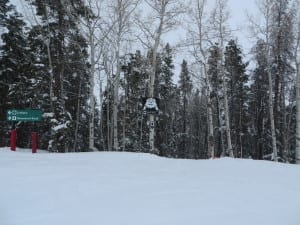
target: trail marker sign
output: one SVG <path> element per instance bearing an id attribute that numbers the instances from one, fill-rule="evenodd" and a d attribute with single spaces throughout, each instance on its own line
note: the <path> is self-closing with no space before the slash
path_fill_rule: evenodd
<path id="1" fill-rule="evenodd" d="M 42 111 L 38 109 L 26 109 L 22 110 L 18 109 L 10 109 L 12 110 L 7 110 L 6 117 L 7 121 L 14 122 L 18 121 L 31 122 L 37 122 L 42 120 Z"/>

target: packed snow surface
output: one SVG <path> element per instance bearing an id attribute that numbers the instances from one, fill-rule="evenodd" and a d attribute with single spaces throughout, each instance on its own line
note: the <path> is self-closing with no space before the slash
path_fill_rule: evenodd
<path id="1" fill-rule="evenodd" d="M 53 154 L 44 153 L 32 154 L 28 152 L 10 152 L 8 148 L 1 148 L 0 153 L 0 225 L 7 225 L 300 225 L 300 166 L 262 161 L 231 159 L 226 158 L 213 160 L 182 160 L 168 159 L 146 154 L 101 152 L 95 153 Z"/>

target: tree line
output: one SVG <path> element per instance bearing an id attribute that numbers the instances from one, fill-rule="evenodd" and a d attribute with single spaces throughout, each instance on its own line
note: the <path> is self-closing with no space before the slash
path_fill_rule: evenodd
<path id="1" fill-rule="evenodd" d="M 16 126 L 18 134 L 18 146 L 30 147 L 30 131 L 39 130 L 39 148 L 55 152 L 114 151 L 148 152 L 167 157 L 201 159 L 226 156 L 292 162 L 296 161 L 297 133 L 297 91 L 296 76 L 299 71 L 300 22 L 298 1 L 288 0 L 262 0 L 257 5 L 261 20 L 249 15 L 249 32 L 254 43 L 250 53 L 251 57 L 247 57 L 229 25 L 229 6 L 227 0 L 216 0 L 214 6 L 210 6 L 206 0 L 192 0 L 187 7 L 186 1 L 166 0 L 98 0 L 24 0 L 27 11 L 34 16 L 30 19 L 7 0 L 2 0 L 0 4 L 0 30 L 1 34 L 0 51 L 0 146 L 8 146 L 11 126 Z M 43 121 L 38 123 L 19 122 L 10 125 L 6 120 L 6 110 L 11 109 L 20 109 L 37 108 L 43 110 Z M 163 43 L 163 34 L 178 28 L 186 30 L 186 38 L 176 43 Z M 180 55 L 183 50 L 188 53 L 182 61 L 179 70 L 175 70 L 175 55 Z"/>

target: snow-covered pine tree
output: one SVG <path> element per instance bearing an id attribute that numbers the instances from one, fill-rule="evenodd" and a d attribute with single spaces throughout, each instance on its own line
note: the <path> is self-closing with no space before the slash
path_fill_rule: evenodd
<path id="1" fill-rule="evenodd" d="M 291 113 L 287 109 L 287 103 L 290 102 L 290 92 L 295 90 L 291 87 L 294 73 L 294 69 L 292 67 L 292 61 L 294 37 L 293 21 L 295 14 L 295 8 L 291 4 L 292 1 L 288 0 L 278 0 L 272 2 L 271 6 L 270 25 L 270 33 L 271 59 L 272 66 L 271 71 L 274 84 L 274 103 L 273 107 L 274 115 L 274 120 L 276 129 L 278 154 L 284 160 L 288 159 L 290 130 L 290 125 L 288 121 L 290 121 Z"/>
<path id="2" fill-rule="evenodd" d="M 179 78 L 179 87 L 178 85 L 180 96 L 180 110 L 178 130 L 179 131 L 177 140 L 178 144 L 178 149 L 179 157 L 182 158 L 188 158 L 189 156 L 189 148 L 191 148 L 189 140 L 190 135 L 189 134 L 190 128 L 189 117 L 190 119 L 189 111 L 188 109 L 193 87 L 191 78 L 189 72 L 187 62 L 186 60 L 183 60 L 181 66 L 181 72 Z"/>
<path id="3" fill-rule="evenodd" d="M 142 97 L 146 97 L 146 81 L 147 75 L 144 70 L 145 64 L 145 58 L 142 56 L 140 51 L 137 51 L 133 54 L 129 54 L 129 58 L 124 62 L 122 64 L 124 75 L 124 79 L 121 79 L 121 87 L 123 88 L 124 96 L 121 96 L 121 102 L 120 100 L 119 110 L 120 116 L 122 121 L 119 126 L 122 131 L 122 144 L 123 148 L 127 151 L 135 151 L 142 152 L 147 151 L 146 136 L 146 129 L 147 127 L 145 115 L 143 115 L 143 106 Z"/>
<path id="4" fill-rule="evenodd" d="M 222 79 L 220 75 L 220 56 L 221 52 L 218 44 L 214 44 L 209 50 L 208 61 L 208 79 L 210 80 L 211 88 L 211 95 L 213 114 L 217 115 L 214 121 L 214 129 L 219 132 L 214 132 L 215 140 L 215 152 L 216 150 L 215 156 L 220 156 L 225 150 L 225 145 L 224 136 L 225 132 L 224 111 L 223 101 L 222 84 Z"/>
<path id="5" fill-rule="evenodd" d="M 75 0 L 71 1 L 72 7 L 64 4 L 60 1 L 47 1 L 35 0 L 31 2 L 36 8 L 37 15 L 40 17 L 40 23 L 31 29 L 35 29 L 36 38 L 43 40 L 43 56 L 47 56 L 48 63 L 43 62 L 46 67 L 49 79 L 48 81 L 49 91 L 42 96 L 48 98 L 50 103 L 48 108 L 43 109 L 49 116 L 48 121 L 52 129 L 48 146 L 49 150 L 63 152 L 72 151 L 75 130 L 74 129 L 74 124 L 76 120 L 76 112 L 79 112 L 74 107 L 79 104 L 69 104 L 69 100 L 80 97 L 79 91 L 79 80 L 75 83 L 71 81 L 77 77 L 86 75 L 81 72 L 87 69 L 86 58 L 86 54 L 83 49 L 86 48 L 86 44 L 80 34 L 76 17 L 84 16 L 84 3 L 80 0 Z M 82 67 L 80 72 L 74 65 L 75 64 Z M 86 104 L 86 100 L 82 100 L 82 104 Z M 75 55 L 79 56 L 75 62 Z M 72 10 L 71 17 L 69 10 Z M 68 13 L 66 10 L 68 7 Z M 77 52 L 74 47 L 78 50 Z"/>
<path id="6" fill-rule="evenodd" d="M 247 85 L 248 79 L 248 75 L 246 74 L 246 70 L 247 64 L 242 61 L 242 52 L 234 40 L 230 40 L 225 48 L 224 57 L 225 55 L 225 69 L 228 86 L 228 96 L 230 121 L 232 134 L 233 149 L 235 157 L 247 157 L 249 156 L 248 152 L 249 148 L 246 148 L 246 144 L 247 138 L 246 138 L 248 122 L 247 115 L 247 103 L 248 89 Z"/>
<path id="7" fill-rule="evenodd" d="M 256 44 L 252 51 L 254 53 L 255 67 L 252 74 L 251 78 L 251 82 L 249 100 L 249 113 L 251 120 L 251 136 L 253 149 L 251 154 L 252 158 L 262 160 L 265 154 L 271 151 L 269 148 L 267 143 L 269 143 L 268 138 L 267 132 L 270 128 L 269 122 L 268 103 L 268 75 L 267 71 L 268 69 L 267 52 L 267 48 L 266 44 L 263 40 L 259 40 Z"/>
<path id="8" fill-rule="evenodd" d="M 173 82 L 173 78 L 174 74 L 173 69 L 174 69 L 173 58 L 173 51 L 172 47 L 167 43 L 162 51 L 159 55 L 159 62 L 157 63 L 157 67 L 155 87 L 155 93 L 158 93 L 159 103 L 159 116 L 157 126 L 157 133 L 156 146 L 158 147 L 159 155 L 163 156 L 170 157 L 175 153 L 174 149 L 176 149 L 176 141 L 174 129 L 171 128 L 175 125 L 175 118 L 174 114 L 177 107 L 176 100 L 176 87 Z"/>
<path id="9" fill-rule="evenodd" d="M 207 107 L 206 101 L 207 101 L 206 89 L 203 88 L 200 92 L 198 89 L 192 93 L 190 105 L 190 126 L 191 132 L 190 130 L 191 138 L 191 157 L 197 159 L 207 159 L 210 155 L 208 147 L 207 149 L 208 144 L 207 142 L 209 141 L 207 137 L 208 135 L 208 128 L 207 124 L 208 120 Z"/>
<path id="10" fill-rule="evenodd" d="M 21 41 L 24 40 L 24 33 L 23 28 L 25 24 L 22 20 L 21 16 L 16 12 L 14 7 L 10 4 L 8 0 L 4 0 L 0 2 L 0 33 L 1 37 L 0 44 L 0 122 L 0 146 L 7 146 L 7 136 L 9 128 L 7 123 L 5 122 L 6 118 L 6 110 L 10 108 L 9 99 L 9 95 L 10 87 L 13 82 L 17 72 L 18 68 L 18 64 L 22 65 L 22 58 L 24 47 L 24 43 Z M 17 54 L 21 54 L 20 56 Z"/>
<path id="11" fill-rule="evenodd" d="M 27 35 L 25 31 L 25 23 L 22 16 L 18 13 L 14 7 L 5 4 L 0 6 L 3 13 L 1 19 L 1 25 L 4 29 L 4 33 L 1 35 L 2 43 L 0 48 L 1 54 L 0 63 L 1 91 L 1 97 L 0 104 L 2 121 L 5 121 L 5 111 L 8 109 L 19 109 L 31 107 L 34 101 L 34 87 L 38 82 L 32 75 L 34 68 L 32 61 L 33 56 L 28 47 Z M 18 129 L 19 135 L 18 144 L 23 147 L 28 147 L 30 139 L 28 139 L 28 135 L 22 135 L 28 133 L 28 129 Z M 9 130 L 6 123 L 1 126 L 3 134 Z M 28 124 L 18 123 L 18 127 L 29 127 Z M 8 15 L 4 14 L 9 11 Z M 3 135 L 2 137 L 9 136 L 7 135 Z"/>

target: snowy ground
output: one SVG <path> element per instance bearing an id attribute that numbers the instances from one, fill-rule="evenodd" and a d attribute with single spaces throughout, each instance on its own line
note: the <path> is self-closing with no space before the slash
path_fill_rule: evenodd
<path id="1" fill-rule="evenodd" d="M 6 148 L 1 148 L 0 153 L 0 225 L 7 225 L 300 225 L 300 166 L 261 161 L 230 159 L 206 160 L 179 160 L 160 158 L 149 154 L 116 153 L 34 154 L 24 151 L 11 152 Z"/>

